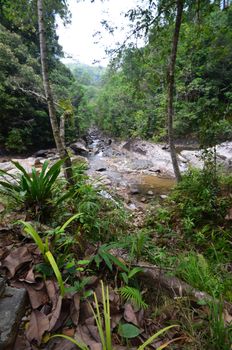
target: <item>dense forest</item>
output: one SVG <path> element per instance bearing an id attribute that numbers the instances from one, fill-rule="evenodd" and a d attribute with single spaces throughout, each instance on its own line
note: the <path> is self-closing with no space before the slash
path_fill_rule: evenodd
<path id="1" fill-rule="evenodd" d="M 107 67 L 91 66 L 74 60 L 65 64 L 63 49 L 59 44 L 57 33 L 57 15 L 66 24 L 71 22 L 68 0 L 0 0 L 0 269 L 0 349 L 19 350 L 118 350 L 137 349 L 232 350 L 232 254 L 231 250 L 232 214 L 232 0 L 142 0 L 123 15 L 128 20 L 130 31 L 126 36 L 126 40 L 110 52 L 110 62 Z M 101 21 L 112 34 L 114 29 L 105 21 Z"/>

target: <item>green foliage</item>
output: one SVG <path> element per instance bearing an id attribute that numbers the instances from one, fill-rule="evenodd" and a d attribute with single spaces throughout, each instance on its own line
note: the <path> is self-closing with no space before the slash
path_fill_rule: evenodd
<path id="1" fill-rule="evenodd" d="M 137 274 L 143 271 L 143 269 L 139 267 L 135 267 L 131 269 L 130 269 L 126 272 L 122 272 L 120 275 L 120 276 L 126 285 L 127 284 L 128 284 L 130 280 L 134 279 Z"/>
<path id="2" fill-rule="evenodd" d="M 113 248 L 120 246 L 116 243 L 111 243 L 113 244 L 104 244 L 99 247 L 97 252 L 91 259 L 96 265 L 98 269 L 103 261 L 111 272 L 113 270 L 113 266 L 115 266 L 119 268 L 123 271 L 128 272 L 128 267 L 117 258 L 108 251 Z"/>
<path id="3" fill-rule="evenodd" d="M 180 261 L 179 265 L 176 272 L 178 276 L 182 278 L 192 286 L 200 290 L 205 291 L 215 297 L 217 297 L 222 294 L 224 288 L 222 281 L 209 264 L 202 254 L 189 253 L 188 255 L 183 255 L 179 257 Z"/>
<path id="4" fill-rule="evenodd" d="M 231 28 L 232 7 L 230 6 L 223 12 L 218 5 L 212 6 L 206 0 L 197 10 L 192 1 L 185 8 L 181 29 L 178 50 L 175 79 L 176 85 L 174 96 L 175 118 L 174 122 L 175 136 L 182 138 L 196 136 L 202 145 L 211 146 L 220 141 L 231 138 L 232 134 L 231 114 L 232 54 L 230 49 L 232 41 Z M 167 4 L 161 0 L 157 5 L 152 1 L 148 7 L 144 3 L 134 11 L 128 12 L 128 17 L 135 25 L 135 31 L 140 22 L 142 28 L 146 27 L 147 44 L 141 48 L 137 48 L 132 44 L 121 50 L 118 56 L 113 61 L 104 79 L 102 88 L 99 93 L 95 109 L 96 121 L 101 127 L 117 136 L 135 136 L 162 140 L 166 138 L 166 107 L 167 83 L 166 76 L 172 38 L 174 19 L 174 4 Z M 161 7 L 163 12 L 162 16 L 156 18 L 155 7 Z M 154 24 L 150 25 L 151 20 Z"/>
<path id="5" fill-rule="evenodd" d="M 67 64 L 68 68 L 69 68 L 76 79 L 81 85 L 90 86 L 96 85 L 100 85 L 103 75 L 105 71 L 105 68 L 100 66 L 99 67 L 93 66 L 91 66 L 77 62 L 73 63 L 71 63 Z"/>
<path id="6" fill-rule="evenodd" d="M 61 273 L 53 256 L 51 252 L 49 251 L 48 250 L 45 254 L 45 255 L 51 266 L 57 279 L 57 280 L 60 290 L 61 297 L 64 297 L 65 293 L 64 283 L 62 277 Z"/>
<path id="7" fill-rule="evenodd" d="M 122 297 L 127 301 L 127 300 L 131 301 L 134 305 L 140 308 L 146 309 L 148 306 L 149 305 L 144 302 L 141 292 L 136 288 L 131 287 L 127 286 L 126 286 L 119 288 L 119 291 Z"/>
<path id="8" fill-rule="evenodd" d="M 229 350 L 231 349 L 232 337 L 232 326 L 230 325 L 225 324 L 224 315 L 224 306 L 222 301 L 215 300 L 209 304 L 210 309 L 209 322 L 210 336 L 207 342 L 207 345 L 210 349 L 215 350 Z"/>
<path id="9" fill-rule="evenodd" d="M 20 223 L 24 224 L 24 229 L 26 233 L 30 235 L 33 240 L 34 240 L 38 247 L 46 262 L 47 260 L 51 266 L 54 273 L 57 279 L 57 280 L 60 290 L 61 295 L 63 298 L 65 293 L 64 284 L 61 273 L 58 267 L 55 259 L 53 255 L 49 249 L 48 241 L 47 237 L 44 244 L 38 233 L 33 227 L 30 223 L 25 222 L 21 221 Z"/>
<path id="10" fill-rule="evenodd" d="M 102 293 L 101 298 L 101 302 L 103 306 L 103 311 L 102 316 L 100 310 L 100 303 L 97 297 L 95 292 L 94 295 L 95 311 L 91 305 L 90 305 L 97 327 L 99 338 L 100 336 L 101 345 L 103 350 L 112 350 L 113 346 L 111 332 L 111 320 L 110 311 L 109 288 L 107 287 L 105 288 L 103 283 L 101 280 L 101 291 Z M 131 324 L 124 324 L 119 327 L 119 334 L 124 337 L 128 339 L 134 337 L 140 333 L 138 328 L 130 325 Z M 170 329 L 178 325 L 172 325 L 162 329 L 153 335 L 148 339 L 144 343 L 138 347 L 138 350 L 143 350 L 153 342 L 157 338 L 161 335 L 166 332 Z M 57 334 L 49 338 L 60 337 L 66 339 L 70 341 L 82 350 L 86 350 L 88 349 L 87 345 L 80 341 L 61 334 Z M 157 350 L 161 350 L 168 346 L 168 344 L 174 340 L 165 343 L 160 346 Z"/>
<path id="11" fill-rule="evenodd" d="M 95 292 L 94 295 L 95 307 L 96 311 L 91 307 L 94 318 L 97 325 L 98 331 L 99 336 L 100 336 L 102 348 L 104 350 L 109 350 L 113 349 L 112 343 L 111 332 L 111 325 L 110 310 L 109 289 L 110 288 L 106 287 L 106 291 L 103 283 L 101 280 L 102 301 L 103 307 L 103 317 L 101 317 L 100 310 L 100 306 Z"/>
<path id="12" fill-rule="evenodd" d="M 148 237 L 148 233 L 144 230 L 141 230 L 134 234 L 132 239 L 131 254 L 132 257 L 135 256 L 137 261 L 138 262 L 141 256 L 144 249 L 145 244 Z"/>
<path id="13" fill-rule="evenodd" d="M 55 163 L 48 170 L 49 162 L 45 161 L 42 167 L 41 172 L 38 173 L 36 169 L 32 167 L 31 174 L 27 173 L 25 169 L 21 166 L 19 162 L 12 162 L 15 166 L 20 172 L 20 174 L 12 175 L 4 171 L 1 171 L 1 177 L 5 180 L 0 181 L 1 189 L 1 193 L 14 199 L 18 203 L 23 204 L 25 208 L 30 209 L 34 214 L 39 213 L 39 214 L 43 213 L 45 209 L 49 209 L 52 204 L 53 192 L 55 183 L 60 173 L 63 160 L 60 160 Z"/>
<path id="14" fill-rule="evenodd" d="M 127 220 L 126 222 L 127 217 L 126 213 L 122 205 L 117 201 L 106 199 L 101 194 L 102 187 L 96 186 L 97 184 L 92 181 L 85 173 L 86 165 L 81 164 L 74 167 L 74 184 L 70 190 L 61 197 L 62 202 L 65 198 L 75 207 L 75 211 L 81 213 L 80 221 L 82 225 L 81 229 L 88 237 L 94 241 L 97 241 L 103 239 L 106 241 L 113 240 L 113 237 L 121 234 L 126 226 Z"/>
<path id="15" fill-rule="evenodd" d="M 176 203 L 186 231 L 189 234 L 193 233 L 193 229 L 201 224 L 202 225 L 212 222 L 220 222 L 225 218 L 227 204 L 229 204 L 226 199 L 220 196 L 220 191 L 217 178 L 214 182 L 213 173 L 209 170 L 212 168 L 207 168 L 201 171 L 193 169 L 183 176 L 182 180 L 176 187 L 173 192 L 171 197 Z"/>
<path id="16" fill-rule="evenodd" d="M 126 339 L 129 339 L 137 337 L 141 332 L 141 330 L 137 327 L 131 324 L 127 323 L 123 324 L 120 324 L 119 327 L 118 332 L 120 336 Z"/>

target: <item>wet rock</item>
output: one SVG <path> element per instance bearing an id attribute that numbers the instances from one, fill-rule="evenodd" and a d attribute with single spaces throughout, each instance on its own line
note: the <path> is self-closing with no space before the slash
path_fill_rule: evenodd
<path id="1" fill-rule="evenodd" d="M 14 168 L 14 165 L 10 162 L 3 162 L 5 163 L 0 163 L 0 170 L 7 171 L 8 171 Z"/>
<path id="2" fill-rule="evenodd" d="M 11 347 L 14 343 L 18 328 L 20 322 L 25 312 L 26 302 L 26 291 L 23 289 L 19 289 L 8 287 L 7 286 L 3 297 L 0 298 L 0 350 L 3 350 Z"/>
<path id="3" fill-rule="evenodd" d="M 162 146 L 162 149 L 165 150 L 169 150 L 170 149 L 168 144 L 166 144 Z"/>
<path id="4" fill-rule="evenodd" d="M 154 195 L 154 192 L 150 190 L 147 192 L 147 195 L 152 196 Z"/>
<path id="5" fill-rule="evenodd" d="M 35 157 L 46 157 L 48 155 L 49 151 L 50 150 L 40 150 L 35 153 Z"/>
<path id="6" fill-rule="evenodd" d="M 131 165 L 132 170 L 144 170 L 149 168 L 153 166 L 153 162 L 149 160 L 143 159 L 136 159 L 135 161 L 134 159 Z"/>
<path id="7" fill-rule="evenodd" d="M 146 155 L 147 151 L 146 150 L 143 146 L 144 145 L 134 145 L 133 150 L 133 151 L 142 155 Z"/>
<path id="8" fill-rule="evenodd" d="M 193 151 L 185 150 L 181 152 L 181 156 L 184 157 L 191 166 L 202 169 L 204 164 L 204 163 L 201 158 L 201 151 Z"/>
<path id="9" fill-rule="evenodd" d="M 107 186 L 111 185 L 112 183 L 112 181 L 107 177 L 103 177 L 105 178 L 101 178 L 101 184 Z"/>
<path id="10" fill-rule="evenodd" d="M 76 142 L 70 145 L 70 148 L 76 153 L 74 154 L 81 155 L 85 155 L 89 153 L 89 151 L 86 147 L 84 143 L 77 141 L 79 142 Z"/>
<path id="11" fill-rule="evenodd" d="M 164 194 L 161 194 L 160 197 L 161 199 L 165 199 L 169 197 L 168 196 Z"/>
<path id="12" fill-rule="evenodd" d="M 107 170 L 106 167 L 99 167 L 101 168 L 97 168 L 96 171 L 101 172 L 103 172 Z"/>
<path id="13" fill-rule="evenodd" d="M 122 148 L 127 150 L 130 151 L 131 149 L 132 143 L 133 145 L 133 140 L 128 140 L 127 142 L 122 145 Z"/>
<path id="14" fill-rule="evenodd" d="M 128 206 L 129 209 L 132 210 L 136 210 L 137 208 L 135 204 L 134 203 L 130 203 Z"/>
<path id="15" fill-rule="evenodd" d="M 131 188 L 133 189 L 130 189 L 130 193 L 131 195 L 135 195 L 140 193 L 139 189 L 135 188 Z"/>

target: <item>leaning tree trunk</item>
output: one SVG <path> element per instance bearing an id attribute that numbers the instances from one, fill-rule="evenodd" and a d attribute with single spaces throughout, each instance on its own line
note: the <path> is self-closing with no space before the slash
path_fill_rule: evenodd
<path id="1" fill-rule="evenodd" d="M 45 28 L 43 12 L 43 0 L 37 0 L 38 19 L 39 35 L 40 49 L 42 72 L 42 76 L 45 94 L 47 102 L 49 114 L 53 135 L 55 142 L 60 158 L 65 160 L 64 163 L 64 172 L 67 180 L 71 185 L 73 182 L 73 177 L 71 164 L 71 160 L 64 145 L 60 136 L 60 132 L 58 123 L 56 115 L 56 112 L 53 95 L 50 84 L 49 80 L 47 58 L 47 52 L 45 36 Z"/>
<path id="2" fill-rule="evenodd" d="M 172 162 L 175 175 L 178 182 L 181 180 L 181 176 L 178 163 L 177 158 L 174 141 L 173 128 L 173 118 L 174 114 L 173 99 L 174 94 L 175 76 L 175 70 L 177 50 L 182 17 L 184 2 L 184 0 L 177 0 L 177 12 L 174 32 L 173 37 L 171 53 L 170 58 L 170 62 L 168 68 L 168 72 L 167 76 L 168 80 L 168 128 L 169 144 Z"/>

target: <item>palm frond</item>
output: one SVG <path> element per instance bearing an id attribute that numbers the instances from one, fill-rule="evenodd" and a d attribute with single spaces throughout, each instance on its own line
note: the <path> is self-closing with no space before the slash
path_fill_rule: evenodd
<path id="1" fill-rule="evenodd" d="M 140 308 L 146 309 L 148 306 L 143 299 L 141 292 L 136 288 L 135 288 L 128 286 L 124 286 L 119 289 L 119 292 L 123 298 L 124 299 L 127 301 L 131 301 L 134 305 Z"/>

